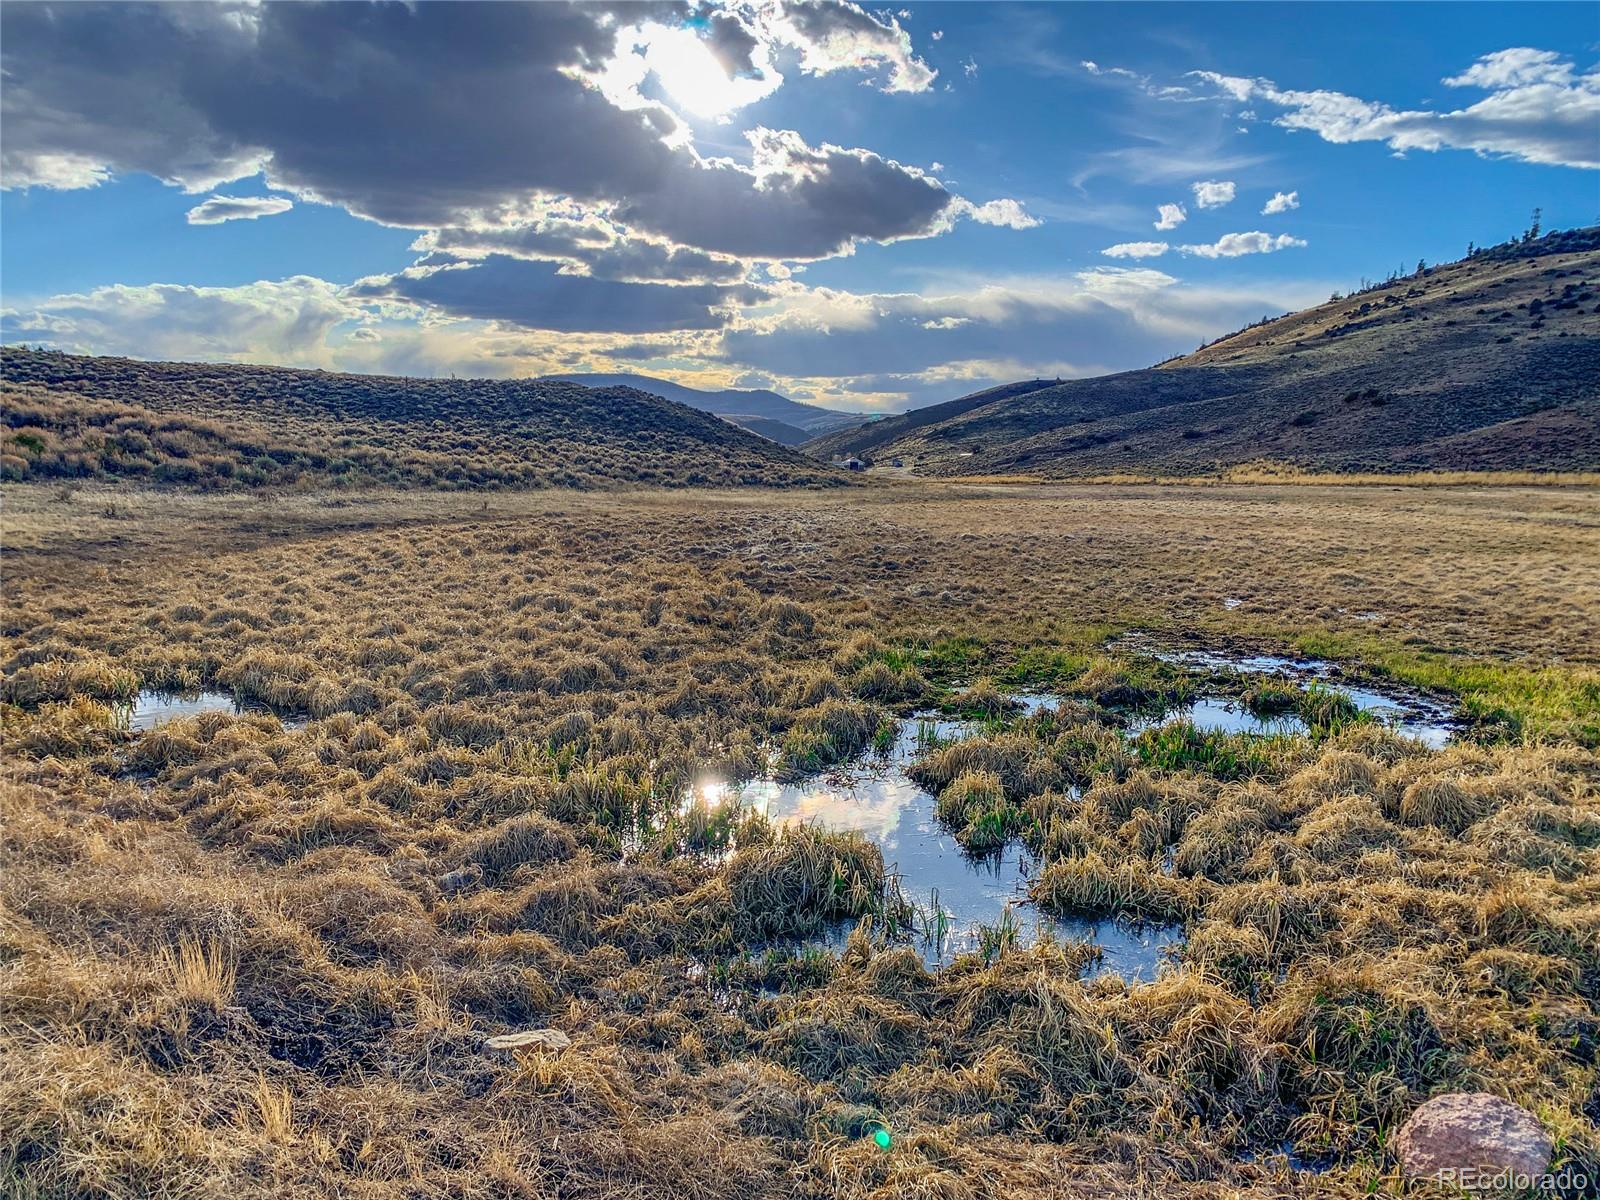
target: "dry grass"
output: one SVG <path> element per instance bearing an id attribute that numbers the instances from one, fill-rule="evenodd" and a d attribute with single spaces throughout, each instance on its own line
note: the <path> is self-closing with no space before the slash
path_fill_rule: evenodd
<path id="1" fill-rule="evenodd" d="M 1582 490 L 950 488 L 856 488 L 851 497 L 692 494 L 295 497 L 268 511 L 248 497 L 9 488 L 0 835 L 0 1191 L 21 1195 L 693 1196 L 1360 1196 L 1394 1181 L 1385 1137 L 1421 1097 L 1447 1087 L 1489 1088 L 1531 1106 L 1563 1134 L 1562 1153 L 1594 1174 L 1600 950 L 1600 763 L 1584 745 L 1595 649 L 1569 618 L 1600 598 L 1594 494 Z M 1039 900 L 1064 911 L 1185 921 L 1183 955 L 1151 983 L 1082 978 L 1094 952 L 1076 943 L 1000 948 L 933 973 L 891 936 L 907 918 L 874 845 L 682 802 L 696 781 L 822 767 L 870 743 L 886 713 L 925 703 L 986 715 L 984 736 L 930 751 L 918 765 L 955 834 L 977 850 L 1020 838 L 1041 861 Z M 1361 635 L 1363 652 L 1481 663 L 1484 704 L 1517 702 L 1516 680 L 1549 679 L 1541 726 L 1436 753 L 1370 726 L 1275 744 L 1244 775 L 1143 761 L 1095 702 L 1180 688 L 1176 672 L 1103 642 L 1130 626 L 1242 641 Z M 115 701 L 142 686 L 221 686 L 277 710 L 198 716 L 134 734 L 115 720 Z M 1021 681 L 1050 684 L 1072 698 L 1048 717 L 1020 718 L 999 697 Z M 485 1054 L 485 1037 L 540 1026 L 567 1034 L 567 1048 Z M 837 954 L 792 939 L 860 921 Z M 1296 1170 L 1277 1151 L 1285 1143 L 1327 1171 Z"/>
<path id="2" fill-rule="evenodd" d="M 1259 484 L 1334 487 L 1569 487 L 1592 488 L 1600 486 L 1600 472 L 1511 470 L 1379 472 L 1313 472 L 1291 463 L 1266 461 L 1229 467 L 1209 475 L 1162 475 L 1131 472 L 1082 477 L 1073 482 L 1086 485 L 1147 485 L 1200 487 L 1230 484 Z M 996 485 L 1040 483 L 1047 477 L 1027 474 L 974 474 L 955 477 L 959 483 Z"/>
<path id="3" fill-rule="evenodd" d="M 357 490 L 384 485 L 466 490 L 710 485 L 818 486 L 848 484 L 847 475 L 715 417 L 630 388 L 594 388 L 552 381 L 427 380 L 231 365 L 155 363 L 4 347 L 0 356 L 5 388 L 0 403 L 0 478 L 70 481 L 110 478 L 204 490 L 339 488 Z"/>

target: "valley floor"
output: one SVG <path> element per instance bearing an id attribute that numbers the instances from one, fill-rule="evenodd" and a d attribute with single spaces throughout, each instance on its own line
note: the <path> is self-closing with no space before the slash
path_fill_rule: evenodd
<path id="1" fill-rule="evenodd" d="M 1600 489 L 1530 487 L 966 485 L 887 480 L 848 490 L 219 495 L 17 484 L 6 488 L 0 1003 L 0 1190 L 19 1195 L 689 1196 L 1350 1195 L 1397 1186 L 1386 1138 L 1421 1098 L 1442 1090 L 1498 1090 L 1540 1114 L 1571 1161 L 1600 1177 L 1600 760 Z M 1083 945 L 994 946 L 933 974 L 895 934 L 911 921 L 876 846 L 685 801 L 700 781 L 817 773 L 880 745 L 890 716 L 928 707 L 982 721 L 977 736 L 931 750 L 913 771 L 962 845 L 1017 843 L 1039 863 L 1031 899 L 1045 910 L 1183 923 L 1183 950 L 1154 983 L 1082 978 Z M 1238 647 L 1325 658 L 1455 703 L 1465 732 L 1439 752 L 1293 696 L 1314 732 L 1264 743 L 1185 730 L 1129 735 L 1125 712 L 1178 699 L 1202 681 L 1148 652 L 1160 646 Z M 141 692 L 230 692 L 245 707 L 132 731 L 125 706 Z M 531 1028 L 557 1029 L 571 1044 L 486 1053 L 485 1037 Z M 1001 691 L 1047 690 L 1060 702 L 1041 717 L 1009 712 Z M 860 921 L 839 955 L 805 950 L 805 939 Z"/>

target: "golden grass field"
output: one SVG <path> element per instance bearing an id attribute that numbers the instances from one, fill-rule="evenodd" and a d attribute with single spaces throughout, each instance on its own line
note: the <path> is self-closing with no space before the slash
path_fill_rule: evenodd
<path id="1" fill-rule="evenodd" d="M 1557 1135 L 1560 1158 L 1600 1178 L 1600 641 L 1600 492 L 1592 487 L 948 484 L 873 482 L 839 491 L 206 494 L 25 483 L 6 486 L 0 1109 L 0 1193 L 22 1197 L 841 1197 L 1358 1196 L 1400 1188 L 1386 1139 L 1422 1098 L 1443 1090 L 1494 1090 L 1532 1108 Z M 1183 954 L 1152 983 L 1080 979 L 1082 945 L 997 946 L 935 972 L 885 931 L 905 923 L 876 845 L 679 802 L 694 779 L 815 771 L 866 748 L 894 712 L 987 704 L 991 683 L 1051 688 L 1062 702 L 1041 717 L 995 716 L 976 737 L 932 750 L 916 768 L 959 835 L 1000 830 L 1039 858 L 1034 899 L 1046 909 L 1184 921 Z M 1122 736 L 1113 702 L 1183 690 L 1181 671 L 1106 643 L 1132 630 L 1169 644 L 1239 645 L 1327 656 L 1457 701 L 1470 730 L 1441 752 L 1356 720 L 1269 742 Z M 114 705 L 137 690 L 206 687 L 273 709 L 127 730 Z M 843 919 L 861 923 L 838 956 L 767 947 Z M 571 1045 L 486 1054 L 485 1037 L 539 1026 L 561 1030 Z"/>

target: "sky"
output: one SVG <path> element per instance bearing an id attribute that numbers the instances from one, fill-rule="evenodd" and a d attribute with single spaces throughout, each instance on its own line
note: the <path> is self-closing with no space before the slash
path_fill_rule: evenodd
<path id="1" fill-rule="evenodd" d="M 1547 229 L 1600 222 L 1600 26 L 1593 4 L 917 4 L 877 8 L 825 0 L 713 3 L 90 5 L 7 0 L 0 14 L 0 333 L 5 341 L 154 359 L 254 362 L 409 375 L 513 376 L 627 370 L 704 388 L 763 387 L 840 410 L 896 412 L 1020 378 L 1084 376 L 1149 365 L 1259 319 L 1522 232 L 1537 206 Z"/>

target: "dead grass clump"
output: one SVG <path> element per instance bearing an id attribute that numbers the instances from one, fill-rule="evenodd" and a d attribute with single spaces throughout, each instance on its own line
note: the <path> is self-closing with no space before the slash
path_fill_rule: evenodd
<path id="1" fill-rule="evenodd" d="M 881 714 L 870 705 L 854 700 L 830 699 L 813 709 L 800 715 L 784 738 L 781 747 L 780 773 L 791 778 L 813 773 L 824 767 L 847 760 L 868 746 L 881 724 Z"/>
<path id="2" fill-rule="evenodd" d="M 308 862 L 307 875 L 285 886 L 279 899 L 285 914 L 321 938 L 331 954 L 353 964 L 381 960 L 393 964 L 409 964 L 424 960 L 435 942 L 434 926 L 415 897 L 375 874 L 349 866 L 324 873 Z"/>
<path id="3" fill-rule="evenodd" d="M 938 794 L 937 811 L 941 820 L 959 833 L 978 821 L 986 821 L 997 815 L 1004 817 L 1006 810 L 1005 796 L 999 777 L 992 773 L 980 771 L 966 771 L 959 775 Z"/>
<path id="4" fill-rule="evenodd" d="M 7 703 L 31 707 L 50 701 L 61 703 L 78 696 L 101 700 L 130 700 L 139 689 L 139 676 L 102 652 L 67 650 L 68 657 L 52 657 L 39 662 L 20 666 L 0 676 L 0 698 Z"/>
<path id="5" fill-rule="evenodd" d="M 775 1058 L 813 1080 L 819 1081 L 867 1073 L 887 1074 L 914 1057 L 926 1043 L 928 1027 L 921 1014 L 898 1000 L 862 991 L 841 983 L 789 1009 L 772 1030 L 768 1048 Z"/>
<path id="6" fill-rule="evenodd" d="M 1431 776 L 1411 782 L 1402 793 L 1398 808 L 1400 820 L 1414 826 L 1429 825 L 1450 833 L 1460 833 L 1490 811 L 1489 799 L 1482 790 L 1467 782 L 1446 776 Z"/>
<path id="7" fill-rule="evenodd" d="M 806 1124 L 820 1104 L 820 1090 L 798 1071 L 761 1058 L 742 1058 L 713 1069 L 707 1082 L 721 1114 L 742 1132 L 754 1136 L 796 1140 L 804 1135 Z"/>
<path id="8" fill-rule="evenodd" d="M 831 833 L 807 825 L 783 830 L 771 844 L 740 849 L 727 864 L 726 872 L 738 935 L 750 939 L 807 935 L 831 922 L 870 915 L 879 911 L 885 879 L 882 855 L 878 847 L 855 834 Z"/>
<path id="9" fill-rule="evenodd" d="M 1477 935 L 1482 944 L 1541 954 L 1573 957 L 1592 965 L 1600 961 L 1600 920 L 1591 915 L 1586 922 L 1570 922 L 1554 911 L 1545 892 L 1526 883 L 1507 883 L 1482 896 L 1477 905 Z"/>
<path id="10" fill-rule="evenodd" d="M 1119 1035 L 1140 1048 L 1141 1065 L 1151 1078 L 1167 1088 L 1177 1109 L 1215 1120 L 1221 1118 L 1248 1119 L 1276 1099 L 1278 1079 L 1278 1049 L 1259 1035 L 1250 1004 L 1225 988 L 1190 971 L 1169 972 L 1148 985 L 1133 990 L 1114 1012 Z"/>
<path id="11" fill-rule="evenodd" d="M 1509 866 L 1536 871 L 1549 871 L 1556 878 L 1564 881 L 1576 878 L 1591 860 L 1587 849 L 1594 844 L 1590 829 L 1592 816 L 1570 807 L 1527 801 L 1509 806 L 1476 823 L 1469 832 L 1469 840 L 1494 860 Z"/>
<path id="12" fill-rule="evenodd" d="M 169 978 L 173 995 L 184 1004 L 204 1005 L 218 1012 L 232 1004 L 238 968 L 229 950 L 217 939 L 204 940 L 186 936 L 174 947 L 163 947 L 159 962 Z"/>
<path id="13" fill-rule="evenodd" d="M 1303 819 L 1295 838 L 1296 844 L 1318 861 L 1330 864 L 1347 862 L 1370 850 L 1380 849 L 1396 842 L 1399 835 L 1375 802 L 1369 798 L 1352 796 L 1324 801 Z"/>
<path id="14" fill-rule="evenodd" d="M 1577 989 L 1581 980 L 1581 965 L 1569 958 L 1498 947 L 1489 947 L 1472 953 L 1463 963 L 1463 975 L 1483 987 L 1500 992 L 1513 1003 L 1526 1004 L 1536 996 L 1569 993 Z"/>
<path id="15" fill-rule="evenodd" d="M 816 624 L 816 617 L 806 606 L 787 599 L 774 598 L 763 602 L 758 611 L 757 617 L 780 633 L 790 636 L 805 636 L 812 632 Z"/>
<path id="16" fill-rule="evenodd" d="M 1255 928 L 1236 925 L 1227 921 L 1207 918 L 1194 923 L 1187 931 L 1182 950 L 1182 961 L 1209 972 L 1243 991 L 1257 985 L 1272 965 L 1272 948 L 1265 935 Z"/>
<path id="17" fill-rule="evenodd" d="M 576 840 L 566 827 L 540 813 L 527 813 L 506 820 L 461 840 L 453 849 L 447 861 L 457 869 L 470 866 L 480 869 L 485 886 L 497 886 L 524 865 L 540 866 L 555 861 L 572 857 L 577 848 Z"/>
<path id="18" fill-rule="evenodd" d="M 1380 769 L 1364 755 L 1346 749 L 1328 748 L 1315 763 L 1298 771 L 1285 782 L 1285 790 L 1296 797 L 1314 803 L 1344 795 L 1371 795 L 1377 786 Z"/>
<path id="19" fill-rule="evenodd" d="M 1313 1115 L 1299 1123 L 1302 1143 L 1332 1145 L 1344 1150 L 1371 1143 L 1382 1130 L 1393 1127 L 1413 1107 L 1415 1096 L 1430 1094 L 1463 1069 L 1450 1047 L 1428 988 L 1407 986 L 1402 963 L 1382 964 L 1370 962 L 1341 964 L 1292 975 L 1260 1018 L 1262 1033 L 1285 1047 L 1282 1091 L 1291 1102 L 1304 1106 Z"/>
<path id="20" fill-rule="evenodd" d="M 9 705 L 0 706 L 0 734 L 8 751 L 32 758 L 65 758 L 103 753 L 123 740 L 120 722 L 111 707 L 84 696 L 76 696 L 65 702 L 46 702 L 33 712 Z"/>
<path id="21" fill-rule="evenodd" d="M 1132 918 L 1165 921 L 1181 920 L 1191 911 L 1197 896 L 1193 883 L 1158 873 L 1143 859 L 1127 859 L 1110 864 L 1096 853 L 1077 858 L 1062 859 L 1048 863 L 1030 889 L 1030 896 L 1047 910 L 1060 913 L 1121 914 Z"/>
<path id="22" fill-rule="evenodd" d="M 1162 787 L 1148 771 L 1136 770 L 1124 780 L 1098 783 L 1085 794 L 1085 803 L 1103 809 L 1112 821 L 1120 824 L 1128 819 L 1138 808 L 1156 808 L 1162 801 Z"/>
<path id="23" fill-rule="evenodd" d="M 1006 695 L 989 678 L 981 678 L 951 699 L 950 704 L 954 710 L 967 717 L 984 720 L 995 720 L 1020 710 L 1020 703 Z"/>
<path id="24" fill-rule="evenodd" d="M 557 749 L 570 745 L 576 745 L 581 751 L 588 742 L 594 726 L 594 719 L 591 713 L 584 711 L 569 711 L 546 726 L 545 737 L 551 747 Z"/>
<path id="25" fill-rule="evenodd" d="M 893 666 L 882 660 L 873 660 L 858 670 L 851 678 L 849 686 L 852 693 L 864 699 L 887 704 L 902 704 L 915 702 L 928 694 L 929 685 L 914 665 Z"/>
<path id="26" fill-rule="evenodd" d="M 1024 731 L 986 736 L 969 737 L 935 748 L 917 760 L 908 771 L 911 777 L 931 791 L 942 792 L 963 775 L 986 775 L 997 779 L 1007 799 L 1019 800 L 1051 790 L 1065 788 L 1069 781 L 1050 756 L 1047 746 Z"/>
<path id="27" fill-rule="evenodd" d="M 1258 809 L 1230 803 L 1225 803 L 1188 819 L 1173 854 L 1173 869 L 1181 875 L 1202 876 L 1219 881 L 1229 881 L 1238 877 L 1236 866 L 1250 858 L 1266 832 L 1266 821 Z"/>
<path id="28" fill-rule="evenodd" d="M 1107 1017 L 1075 978 L 1050 971 L 1041 961 L 1024 955 L 1019 963 L 1001 962 L 984 973 L 971 975 L 955 982 L 956 1016 L 965 1039 L 980 1051 L 997 1050 L 1014 1056 L 1027 1066 L 1027 1082 L 1013 1081 L 1010 1086 L 1034 1123 L 1056 1137 L 1098 1129 L 1127 1102 L 1126 1092 L 1139 1077 L 1138 1068 L 1114 1038 L 1107 1036 Z"/>
<path id="29" fill-rule="evenodd" d="M 1206 911 L 1212 918 L 1258 932 L 1277 953 L 1288 953 L 1320 940 L 1332 923 L 1331 907 L 1332 899 L 1326 888 L 1315 885 L 1291 885 L 1275 880 L 1264 880 L 1257 882 L 1240 884 L 1215 892 Z"/>

